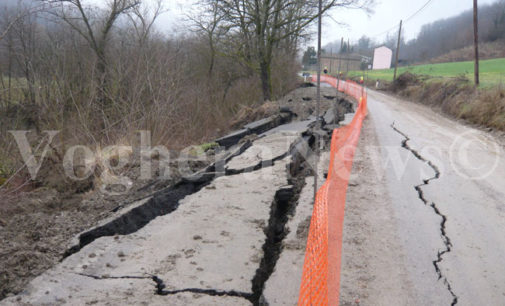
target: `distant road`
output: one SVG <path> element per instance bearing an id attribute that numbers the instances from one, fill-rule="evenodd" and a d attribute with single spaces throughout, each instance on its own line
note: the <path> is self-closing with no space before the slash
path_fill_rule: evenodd
<path id="1" fill-rule="evenodd" d="M 343 304 L 360 302 L 365 305 L 505 305 L 505 154 L 502 146 L 496 143 L 491 135 L 448 119 L 421 105 L 399 100 L 371 90 L 368 97 L 369 113 L 360 142 L 348 195 L 344 233 L 341 300 Z"/>

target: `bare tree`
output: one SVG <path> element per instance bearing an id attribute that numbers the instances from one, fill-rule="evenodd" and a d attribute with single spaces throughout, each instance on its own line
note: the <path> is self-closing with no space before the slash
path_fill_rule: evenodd
<path id="1" fill-rule="evenodd" d="M 99 91 L 100 93 L 98 99 L 103 108 L 108 104 L 107 92 L 108 90 L 107 81 L 107 73 L 108 61 L 106 52 L 111 32 L 114 25 L 120 16 L 129 12 L 140 5 L 141 0 L 109 0 L 107 3 L 107 8 L 101 17 L 93 15 L 93 9 L 87 9 L 81 0 L 41 0 L 52 5 L 52 12 L 60 18 L 85 39 L 97 58 L 97 65 L 96 65 L 100 87 Z"/>
<path id="2" fill-rule="evenodd" d="M 99 72 L 105 72 L 107 61 L 105 53 L 109 36 L 115 22 L 122 14 L 126 13 L 140 4 L 140 0 L 109 0 L 107 11 L 103 19 L 99 21 L 99 26 L 95 25 L 92 19 L 91 12 L 85 9 L 81 0 L 45 0 L 51 4 L 61 4 L 61 9 L 58 16 L 63 20 L 82 36 L 89 44 L 95 53 L 99 61 Z"/>
<path id="3" fill-rule="evenodd" d="M 317 6 L 317 1 L 287 0 L 225 0 L 221 1 L 207 0 L 208 5 L 218 5 L 219 19 L 229 31 L 230 41 L 235 41 L 236 53 L 245 62 L 258 71 L 261 81 L 264 100 L 270 100 L 272 96 L 271 67 L 275 49 L 281 47 L 295 53 L 299 38 L 307 34 L 308 27 L 314 22 L 318 15 Z M 323 14 L 335 7 L 345 7 L 364 8 L 373 1 L 369 0 L 325 0 L 323 8 Z"/>
<path id="4" fill-rule="evenodd" d="M 223 25 L 224 16 L 220 14 L 219 5 L 219 0 L 203 0 L 198 3 L 201 11 L 188 16 L 195 26 L 194 31 L 202 35 L 207 40 L 209 48 L 209 58 L 210 56 L 208 71 L 209 79 L 211 76 L 214 68 L 217 50 L 217 46 L 221 41 L 222 37 L 228 32 L 228 28 Z"/>
<path id="5" fill-rule="evenodd" d="M 163 0 L 155 0 L 151 6 L 140 3 L 132 8 L 132 10 L 127 14 L 138 38 L 139 46 L 144 46 L 148 38 L 152 32 L 155 22 L 162 13 L 166 12 L 163 6 Z"/>
<path id="6" fill-rule="evenodd" d="M 258 41 L 250 13 L 255 11 L 245 2 L 241 26 L 235 26 L 224 12 L 221 0 L 208 1 L 200 24 L 195 24 L 195 31 L 168 37 L 156 32 L 155 21 L 163 11 L 162 2 L 118 1 L 109 0 L 108 6 L 91 6 L 84 0 L 39 0 L 46 4 L 47 11 L 41 14 L 20 18 L 13 24 L 0 44 L 0 71 L 10 78 L 1 78 L 0 133 L 15 128 L 60 130 L 58 149 L 78 143 L 104 145 L 135 140 L 135 131 L 148 129 L 158 142 L 178 147 L 216 137 L 226 131 L 232 118 L 242 109 L 257 105 L 263 96 L 259 80 Z M 297 66 L 293 62 L 297 47 L 296 36 L 291 35 L 300 23 L 288 21 L 298 14 L 293 11 L 284 24 L 279 24 L 275 33 L 264 27 L 266 36 L 276 37 L 271 42 L 272 81 L 275 85 L 274 94 L 282 94 L 292 89 L 296 81 Z M 0 137 L 0 153 L 8 151 L 10 139 Z M 288 13 L 277 8 L 281 19 Z M 297 5 L 301 11 L 304 7 L 301 1 Z M 17 11 L 12 11 L 10 16 L 17 16 Z"/>
<path id="7" fill-rule="evenodd" d="M 5 10 L 3 15 L 1 16 L 3 20 L 3 24 L 1 25 L 2 29 L 0 31 L 0 41 L 5 38 L 8 33 L 12 28 L 15 24 L 15 23 L 24 18 L 30 15 L 44 10 L 44 5 L 30 6 L 26 7 L 19 4 L 17 9 L 17 13 L 13 16 L 9 14 L 7 14 L 7 10 Z"/>

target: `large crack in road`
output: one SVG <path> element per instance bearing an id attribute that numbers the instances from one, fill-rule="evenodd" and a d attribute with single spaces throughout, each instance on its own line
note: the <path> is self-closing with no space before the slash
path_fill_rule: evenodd
<path id="1" fill-rule="evenodd" d="M 268 225 L 264 228 L 265 241 L 262 247 L 263 255 L 255 274 L 251 282 L 252 288 L 252 293 L 230 290 L 224 290 L 204 288 L 187 288 L 166 290 L 165 282 L 157 275 L 144 274 L 144 276 L 112 276 L 108 275 L 102 276 L 83 273 L 75 273 L 82 276 L 98 280 L 127 279 L 152 280 L 155 286 L 153 294 L 164 296 L 175 295 L 181 293 L 190 293 L 201 294 L 218 297 L 223 296 L 243 298 L 255 305 L 269 305 L 263 296 L 265 285 L 273 272 L 283 248 L 283 241 L 288 233 L 286 226 L 289 216 L 294 214 L 300 194 L 306 183 L 306 177 L 312 173 L 307 161 L 314 144 L 312 131 L 307 131 L 293 142 L 288 152 L 282 155 L 282 160 L 289 156 L 290 160 L 285 169 L 288 176 L 288 185 L 282 187 L 277 190 L 271 205 Z M 257 171 L 266 167 L 273 167 L 281 158 L 276 157 L 263 162 L 261 167 L 251 167 L 236 173 L 230 173 L 225 176 L 230 176 Z"/>
<path id="2" fill-rule="evenodd" d="M 238 297 L 243 298 L 249 301 L 253 302 L 253 294 L 244 292 L 240 292 L 232 290 L 231 291 L 227 291 L 211 289 L 192 288 L 188 288 L 173 290 L 165 290 L 166 286 L 163 280 L 156 275 L 142 276 L 100 276 L 88 274 L 80 273 L 75 273 L 78 275 L 94 279 L 95 280 L 104 280 L 125 279 L 152 280 L 155 284 L 155 294 L 163 296 L 174 295 L 181 293 L 190 293 L 203 294 L 211 296 L 221 296 Z"/>
<path id="3" fill-rule="evenodd" d="M 92 302 L 109 295 L 112 289 L 119 289 L 117 296 L 128 299 L 132 297 L 120 290 L 131 290 L 140 292 L 135 298 L 158 299 L 165 296 L 169 299 L 179 299 L 183 293 L 199 294 L 211 297 L 242 299 L 254 305 L 269 305 L 264 292 L 283 252 L 285 239 L 292 230 L 287 224 L 294 215 L 308 176 L 315 175 L 310 165 L 315 136 L 314 126 L 315 118 L 304 122 L 289 124 L 262 135 L 253 143 L 257 147 L 268 147 L 269 156 L 256 155 L 252 140 L 246 140 L 229 149 L 225 157 L 191 177 L 184 178 L 177 184 L 130 205 L 121 207 L 115 215 L 98 226 L 79 235 L 75 244 L 64 255 L 65 262 L 54 269 L 36 279 L 23 297 L 17 297 L 17 301 L 57 301 L 68 293 L 73 291 L 71 299 L 77 299 L 79 294 Z M 235 275 L 231 269 L 216 271 L 210 268 L 209 250 L 221 253 L 225 245 L 239 248 L 243 255 L 235 255 L 231 260 L 237 268 L 243 259 L 245 267 L 243 275 Z M 221 232 L 210 224 L 221 218 L 216 209 L 228 209 L 233 216 L 237 216 L 254 226 L 248 229 L 234 228 L 238 222 L 221 221 L 231 230 Z M 189 242 L 176 245 L 163 244 L 167 241 L 160 232 L 161 228 L 175 232 Z M 338 108 L 328 112 L 323 125 L 336 126 L 341 118 Z M 215 191 L 216 186 L 233 190 L 235 199 L 228 199 L 229 205 L 220 200 L 223 195 Z M 244 182 L 257 177 L 263 180 L 254 191 L 247 192 L 253 185 L 246 188 L 236 181 L 240 178 Z M 232 237 L 246 235 L 250 239 L 255 239 L 249 249 Z M 185 219 L 196 214 L 201 218 L 202 225 L 197 228 Z M 180 222 L 188 228 L 195 228 L 194 233 L 173 227 Z M 332 127 L 324 132 L 324 141 L 329 141 Z M 213 205 L 214 209 L 206 208 L 207 213 L 200 213 L 203 204 Z M 166 215 L 176 216 L 166 224 Z M 58 281 L 62 286 L 45 286 Z M 214 277 L 215 271 L 223 279 L 218 280 Z M 233 204 L 243 200 L 246 206 Z M 90 291 L 96 293 L 95 297 L 89 295 Z M 240 161 L 231 164 L 232 158 Z M 180 275 L 174 279 L 170 275 Z"/>
<path id="4" fill-rule="evenodd" d="M 403 148 L 411 152 L 417 159 L 430 166 L 433 170 L 435 174 L 433 177 L 423 180 L 424 183 L 414 186 L 419 198 L 426 206 L 430 206 L 436 214 L 442 219 L 440 223 L 440 231 L 443 242 L 445 246 L 445 250 L 438 250 L 437 259 L 432 262 L 439 279 L 443 281 L 447 288 L 453 299 L 450 306 L 455 306 L 458 302 L 458 298 L 454 292 L 450 283 L 447 278 L 441 273 L 440 264 L 443 260 L 443 256 L 447 253 L 451 252 L 452 248 L 452 243 L 446 231 L 446 223 L 449 218 L 440 211 L 435 202 L 427 200 L 421 187 L 429 185 L 431 181 L 439 179 L 441 174 L 439 168 L 432 162 L 423 157 L 420 153 L 409 146 L 408 142 L 411 140 L 409 136 L 400 130 L 395 126 L 395 122 L 393 122 L 390 127 L 397 133 L 404 137 L 402 141 L 402 148 Z"/>
<path id="5" fill-rule="evenodd" d="M 192 176 L 183 178 L 182 180 L 173 186 L 160 191 L 143 199 L 138 199 L 137 202 L 146 201 L 139 205 L 103 224 L 82 233 L 78 236 L 78 243 L 70 247 L 64 254 L 61 260 L 77 252 L 100 237 L 131 234 L 141 229 L 152 220 L 157 217 L 169 214 L 176 210 L 179 206 L 180 201 L 189 195 L 196 193 L 211 183 L 215 178 L 225 175 L 231 175 L 255 171 L 263 167 L 273 166 L 278 159 L 265 161 L 259 167 L 255 167 L 239 173 L 233 173 L 225 172 L 224 165 L 233 158 L 240 155 L 252 145 L 251 141 L 247 141 L 242 144 L 225 158 L 216 162 L 200 172 L 196 173 Z"/>
<path id="6" fill-rule="evenodd" d="M 30 285 L 24 288 L 24 294 L 4 301 L 8 304 L 12 301 L 52 301 L 85 299 L 94 304 L 102 298 L 109 299 L 112 292 L 125 301 L 133 297 L 158 300 L 165 295 L 167 300 L 179 298 L 181 293 L 191 293 L 217 297 L 230 297 L 244 299 L 255 305 L 268 305 L 264 292 L 274 271 L 285 246 L 283 241 L 293 229 L 288 227 L 288 222 L 295 213 L 301 192 L 307 181 L 307 177 L 314 174 L 310 168 L 308 159 L 314 146 L 314 124 L 316 120 L 313 116 L 303 120 L 281 126 L 261 135 L 254 142 L 276 134 L 290 148 L 282 147 L 282 154 L 275 153 L 270 156 L 256 156 L 259 161 L 250 163 L 247 167 L 228 168 L 229 162 L 253 146 L 252 139 L 243 139 L 226 149 L 226 156 L 192 176 L 183 178 L 172 186 L 121 205 L 112 211 L 114 215 L 76 237 L 58 265 L 37 278 Z M 215 232 L 215 226 L 197 228 L 194 234 L 183 236 L 188 232 L 174 230 L 180 240 L 191 241 L 187 245 L 181 244 L 177 246 L 163 244 L 167 239 L 160 234 L 160 229 L 171 230 L 174 224 L 188 218 L 192 218 L 208 199 L 209 195 L 214 196 L 210 201 L 214 208 L 229 209 L 230 216 L 242 218 L 249 230 Z M 247 269 L 247 273 L 236 273 L 232 270 L 210 269 L 209 249 L 218 253 L 229 245 L 241 248 L 243 259 L 232 258 L 234 267 L 239 271 Z M 352 112 L 352 103 L 339 99 L 321 120 L 326 133 L 330 134 L 347 112 Z M 243 175 L 271 179 L 265 168 L 272 168 L 272 183 L 263 181 L 257 189 L 247 193 L 247 178 L 242 185 L 235 182 Z M 237 196 L 226 206 L 221 203 L 218 188 L 238 189 Z M 197 214 L 205 225 L 220 221 L 215 211 L 206 207 L 209 214 Z M 254 238 L 251 248 L 245 248 L 242 242 Z M 177 221 L 164 222 L 159 220 L 169 220 L 167 215 L 177 215 Z M 214 273 L 230 276 L 216 280 Z M 242 212 L 247 208 L 258 217 Z M 233 236 L 248 237 L 240 242 Z M 242 200 L 249 206 L 238 207 Z M 329 141 L 329 136 L 325 134 L 324 141 Z M 240 221 L 234 220 L 229 228 Z M 267 147 L 271 144 L 266 142 L 261 144 Z M 241 268 L 239 264 L 244 264 L 247 268 Z M 250 210 L 253 204 L 258 207 Z M 335 97 L 326 97 L 331 101 Z M 178 267 L 177 261 L 182 262 Z"/>
<path id="7" fill-rule="evenodd" d="M 176 210 L 179 206 L 180 201 L 189 195 L 196 193 L 206 187 L 216 178 L 222 176 L 230 176 L 253 172 L 262 169 L 274 166 L 276 162 L 281 160 L 290 155 L 293 156 L 300 143 L 305 143 L 310 146 L 313 142 L 313 137 L 310 132 L 304 132 L 294 143 L 291 149 L 283 154 L 265 160 L 261 160 L 255 165 L 239 170 L 225 168 L 226 164 L 235 157 L 239 156 L 252 146 L 251 141 L 247 141 L 240 145 L 224 159 L 216 162 L 200 172 L 194 174 L 193 176 L 185 177 L 175 185 L 143 199 L 140 199 L 136 202 L 146 201 L 139 205 L 103 224 L 82 233 L 78 236 L 78 242 L 69 248 L 64 254 L 61 260 L 77 252 L 100 237 L 131 234 L 141 229 L 152 220 L 157 217 L 169 214 Z"/>

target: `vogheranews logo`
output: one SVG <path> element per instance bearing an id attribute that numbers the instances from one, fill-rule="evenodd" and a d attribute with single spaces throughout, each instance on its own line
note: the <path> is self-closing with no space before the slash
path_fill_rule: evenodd
<path id="1" fill-rule="evenodd" d="M 193 146 L 186 150 L 178 151 L 175 158 L 167 146 L 160 145 L 152 146 L 151 131 L 142 130 L 138 132 L 139 146 L 123 145 L 100 146 L 78 145 L 69 146 L 63 153 L 60 161 L 65 178 L 72 181 L 83 181 L 95 177 L 98 183 L 96 187 L 104 194 L 117 195 L 128 193 L 132 188 L 134 180 L 170 179 L 175 173 L 186 180 L 198 181 L 204 176 L 214 175 L 218 176 L 230 174 L 237 175 L 263 169 L 262 175 L 272 175 L 268 171 L 274 171 L 272 165 L 277 160 L 298 154 L 306 161 L 313 173 L 316 168 L 313 157 L 315 153 L 308 140 L 298 137 L 281 136 L 282 140 L 280 147 L 274 148 L 266 141 L 255 141 L 240 152 L 231 155 L 234 148 L 228 148 L 216 145 L 212 147 L 214 154 L 208 154 L 197 146 Z M 450 171 L 467 180 L 484 180 L 495 174 L 500 165 L 500 158 L 503 154 L 503 149 L 494 138 L 488 135 L 484 137 L 476 131 L 468 131 L 454 137 L 448 151 L 435 145 L 424 144 L 414 150 L 425 162 L 435 164 L 440 176 Z M 61 132 L 57 130 L 45 130 L 40 136 L 29 130 L 12 130 L 8 132 L 15 140 L 23 165 L 15 174 L 25 171 L 31 180 L 36 180 L 44 163 L 54 148 L 54 141 Z M 384 146 L 371 145 L 361 142 L 356 149 L 354 161 L 372 156 L 374 171 L 367 171 L 369 176 L 371 172 L 380 177 L 386 169 L 398 180 L 402 180 L 409 170 L 409 163 L 414 159 L 420 159 L 414 154 L 407 154 L 401 144 Z M 229 169 L 229 163 L 238 158 L 243 159 L 244 169 Z M 349 148 L 344 145 L 336 150 L 338 158 L 345 159 Z M 491 152 L 495 158 L 483 160 L 479 157 L 481 151 Z M 213 165 L 212 173 L 206 173 L 205 166 L 194 167 L 195 160 L 202 165 Z M 426 179 L 428 170 L 421 169 L 417 175 L 422 179 Z M 136 172 L 135 177 L 130 177 L 127 168 L 132 168 L 133 164 Z M 362 175 L 360 171 L 352 170 L 352 177 Z M 300 140 L 299 145 L 293 146 L 296 137 Z M 32 146 L 29 141 L 35 138 L 36 145 Z M 8 179 L 1 188 L 9 183 Z"/>

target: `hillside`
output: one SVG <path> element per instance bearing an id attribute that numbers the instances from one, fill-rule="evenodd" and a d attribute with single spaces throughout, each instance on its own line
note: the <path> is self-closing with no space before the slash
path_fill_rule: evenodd
<path id="1" fill-rule="evenodd" d="M 444 63 L 451 62 L 472 61 L 474 58 L 474 47 L 475 46 L 472 45 L 459 49 L 451 51 L 445 54 L 430 60 L 431 63 Z M 499 41 L 483 43 L 479 44 L 479 56 L 481 60 L 501 58 L 505 57 L 505 41 L 501 40 Z"/>

